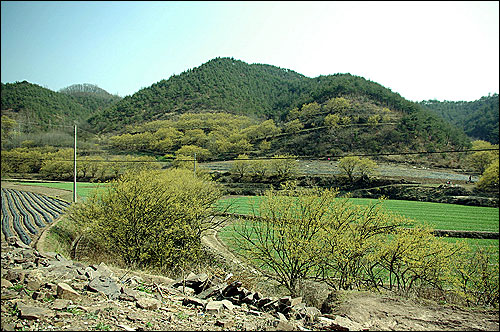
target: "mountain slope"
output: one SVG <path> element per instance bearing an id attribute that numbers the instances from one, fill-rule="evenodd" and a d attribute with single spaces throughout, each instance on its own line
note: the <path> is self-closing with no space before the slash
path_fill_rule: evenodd
<path id="1" fill-rule="evenodd" d="M 441 102 L 436 100 L 423 101 L 419 103 L 425 108 L 437 114 L 450 123 L 463 129 L 466 134 L 474 139 L 478 139 L 488 141 L 493 144 L 499 144 L 499 98 L 498 93 L 494 95 L 483 97 L 478 100 L 470 102 L 460 101 L 445 101 Z"/>
<path id="2" fill-rule="evenodd" d="M 103 89 L 97 86 L 92 84 L 85 84 L 74 84 L 65 88 L 59 90 L 58 92 L 65 94 L 72 97 L 79 104 L 89 110 L 93 112 L 100 110 L 122 99 L 120 97 L 109 93 Z"/>
<path id="3" fill-rule="evenodd" d="M 150 121 L 164 118 L 165 114 L 172 113 L 197 112 L 205 110 L 218 110 L 241 115 L 251 115 L 263 117 L 279 116 L 280 112 L 288 107 L 299 96 L 304 94 L 309 90 L 305 87 L 311 79 L 292 71 L 268 65 L 255 64 L 249 65 L 241 61 L 228 58 L 216 58 L 198 67 L 173 76 L 166 80 L 162 80 L 129 96 L 125 97 L 122 101 L 106 109 L 89 120 L 92 126 L 105 131 L 121 128 L 123 124 L 130 124 Z"/>
<path id="4" fill-rule="evenodd" d="M 314 101 L 323 102 L 330 98 L 345 95 L 361 95 L 376 101 L 381 105 L 398 109 L 410 114 L 420 106 L 406 100 L 396 93 L 378 84 L 350 74 L 339 74 L 309 78 L 290 70 L 263 64 L 250 64 L 230 58 L 215 58 L 200 66 L 156 83 L 133 94 L 89 119 L 90 126 L 102 131 L 110 131 L 122 128 L 124 124 L 131 124 L 166 118 L 170 113 L 198 112 L 206 110 L 219 110 L 234 114 L 251 116 L 267 119 L 283 120 L 290 109 Z"/>
<path id="5" fill-rule="evenodd" d="M 2 115 L 6 115 L 24 125 L 21 129 L 25 132 L 45 131 L 51 129 L 55 125 L 59 126 L 64 125 L 72 126 L 75 122 L 82 122 L 88 118 L 95 109 L 91 109 L 83 102 L 79 102 L 77 98 L 64 93 L 56 92 L 38 85 L 25 81 L 20 82 L 1 84 L 1 109 Z"/>
<path id="6" fill-rule="evenodd" d="M 412 149 L 428 150 L 461 148 L 470 144 L 463 132 L 417 104 L 409 101 L 379 84 L 351 74 L 338 74 L 309 78 L 293 71 L 268 65 L 246 63 L 230 58 L 217 58 L 199 66 L 143 89 L 96 114 L 89 119 L 89 127 L 102 132 L 125 133 L 127 125 L 134 126 L 157 120 L 175 119 L 175 115 L 211 111 L 215 110 L 237 115 L 242 115 L 262 120 L 273 119 L 279 127 L 294 127 L 306 129 L 295 134 L 280 136 L 279 140 L 273 139 L 273 150 L 285 153 L 299 153 L 303 155 L 353 151 L 385 152 Z M 329 128 L 325 124 L 335 116 L 348 117 L 350 127 Z M 392 126 L 365 127 L 367 123 L 380 123 L 384 117 L 392 119 Z M 343 111 L 334 104 L 341 101 L 346 104 Z"/>

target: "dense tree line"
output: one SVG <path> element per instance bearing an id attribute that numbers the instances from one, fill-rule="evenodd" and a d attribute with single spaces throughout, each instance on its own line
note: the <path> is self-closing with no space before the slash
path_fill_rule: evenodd
<path id="1" fill-rule="evenodd" d="M 18 148 L 7 151 L 2 151 L 1 160 L 1 171 L 3 176 L 10 174 L 15 174 L 18 176 L 31 176 L 36 175 L 37 177 L 49 180 L 60 180 L 69 181 L 73 180 L 74 164 L 74 154 L 73 149 L 67 148 L 46 147 L 40 148 Z M 101 155 L 97 155 L 77 156 L 77 180 L 81 181 L 102 182 L 114 179 L 129 171 L 161 169 L 161 165 L 154 157 L 148 156 L 99 154 Z"/>

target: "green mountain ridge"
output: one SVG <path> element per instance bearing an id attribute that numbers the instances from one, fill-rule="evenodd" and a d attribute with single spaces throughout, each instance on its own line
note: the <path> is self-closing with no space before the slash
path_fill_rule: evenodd
<path id="1" fill-rule="evenodd" d="M 238 150 L 236 146 L 251 146 L 253 151 L 263 152 L 260 142 L 267 146 L 267 153 L 286 153 L 300 155 L 323 155 L 361 152 L 378 153 L 413 151 L 435 151 L 459 149 L 470 146 L 470 140 L 461 129 L 447 121 L 423 104 L 412 102 L 378 83 L 348 73 L 321 76 L 310 78 L 291 70 L 264 64 L 249 64 L 233 58 L 215 58 L 197 67 L 158 82 L 124 98 L 114 96 L 92 84 L 76 84 L 56 92 L 25 82 L 10 84 L 2 84 L 2 114 L 14 114 L 16 120 L 23 119 L 31 112 L 39 115 L 37 121 L 54 124 L 56 120 L 72 123 L 76 120 L 84 132 L 98 133 L 109 137 L 125 134 L 130 141 L 123 146 L 141 145 L 156 154 L 179 149 L 195 131 L 201 137 L 207 136 L 199 147 L 210 148 L 213 157 L 222 150 L 216 146 L 225 137 L 234 148 L 227 148 L 225 153 L 237 154 L 248 149 Z M 247 118 L 241 135 L 235 131 L 210 133 L 201 117 L 185 128 L 175 122 L 185 114 L 224 113 Z M 160 144 L 148 137 L 149 143 L 134 143 L 134 139 L 145 139 L 147 134 L 133 136 L 144 131 L 141 126 L 156 128 L 149 133 L 164 140 L 168 126 L 180 131 L 172 144 L 164 142 Z M 263 137 L 251 132 L 266 122 L 273 120 L 262 127 L 275 128 L 270 131 L 279 133 Z M 210 121 L 223 121 L 215 126 L 232 126 L 233 118 L 213 116 Z M 58 101 L 61 105 L 53 107 Z M 249 125 L 255 129 L 245 128 Z M 162 129 L 157 126 L 167 126 Z"/>
<path id="2" fill-rule="evenodd" d="M 1 113 L 17 121 L 22 128 L 23 132 L 49 131 L 54 129 L 54 126 L 72 126 L 75 122 L 79 124 L 84 123 L 92 114 L 121 99 L 120 97 L 112 95 L 97 86 L 88 84 L 76 84 L 56 92 L 32 83 L 25 81 L 20 82 L 1 84 Z"/>
<path id="3" fill-rule="evenodd" d="M 420 102 L 419 104 L 437 114 L 450 123 L 464 130 L 467 135 L 474 139 L 484 140 L 494 144 L 499 144 L 499 97 L 497 93 L 492 95 L 484 96 L 478 100 L 469 102 L 463 101 L 445 101 L 429 100 Z"/>
<path id="4" fill-rule="evenodd" d="M 339 74 L 309 78 L 291 70 L 263 64 L 250 64 L 231 58 L 215 58 L 200 66 L 158 82 L 149 87 L 145 88 L 96 114 L 89 119 L 90 126 L 104 132 L 120 130 L 124 125 L 168 118 L 171 113 L 198 112 L 209 110 L 216 110 L 238 115 L 244 115 L 265 119 L 284 120 L 291 109 L 314 101 L 323 102 L 333 97 L 344 95 L 362 95 L 375 100 L 381 105 L 403 110 L 408 114 L 420 108 L 416 104 L 408 101 L 381 85 L 351 74 Z"/>
<path id="5" fill-rule="evenodd" d="M 116 95 L 112 95 L 105 90 L 93 84 L 83 83 L 85 84 L 74 84 L 65 88 L 59 90 L 58 92 L 65 94 L 72 97 L 75 100 L 81 105 L 91 111 L 92 113 L 102 109 L 122 99 L 122 98 Z"/>

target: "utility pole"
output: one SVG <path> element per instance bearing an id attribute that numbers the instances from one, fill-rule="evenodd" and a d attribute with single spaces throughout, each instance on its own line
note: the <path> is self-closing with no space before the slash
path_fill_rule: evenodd
<path id="1" fill-rule="evenodd" d="M 73 202 L 76 203 L 77 199 L 77 190 L 76 186 L 77 176 L 77 165 L 76 161 L 77 155 L 77 127 L 75 123 L 74 128 L 74 172 L 73 191 Z"/>
<path id="2" fill-rule="evenodd" d="M 194 154 L 194 174 L 196 177 L 196 151 Z"/>

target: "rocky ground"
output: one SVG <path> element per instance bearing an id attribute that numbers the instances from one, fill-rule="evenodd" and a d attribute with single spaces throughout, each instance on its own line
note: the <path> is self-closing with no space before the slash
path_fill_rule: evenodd
<path id="1" fill-rule="evenodd" d="M 152 330 L 253 330 L 300 330 L 304 331 L 323 330 L 462 330 L 491 331 L 499 329 L 498 311 L 492 310 L 473 311 L 452 307 L 418 304 L 410 300 L 388 295 L 359 292 L 346 294 L 341 301 L 335 303 L 333 314 L 322 314 L 320 310 L 303 302 L 302 298 L 280 297 L 267 297 L 256 291 L 249 290 L 239 281 L 230 279 L 226 280 L 205 273 L 188 275 L 185 279 L 173 280 L 165 277 L 130 272 L 107 266 L 102 263 L 88 265 L 67 259 L 56 253 L 42 253 L 18 240 L 12 243 L 2 242 L 1 264 L 2 268 L 1 293 L 2 330 L 121 330 L 129 331 Z"/>
<path id="2" fill-rule="evenodd" d="M 1 330 L 108 330 L 131 331 L 158 330 L 205 330 L 209 331 L 228 330 L 266 331 L 281 330 L 315 331 L 320 330 L 366 330 L 449 331 L 456 330 L 499 331 L 499 309 L 468 309 L 399 297 L 389 293 L 343 292 L 329 300 L 331 310 L 328 314 L 320 312 L 322 299 L 315 308 L 306 298 L 294 298 L 287 296 L 275 296 L 256 290 L 251 284 L 237 278 L 244 265 L 219 242 L 215 233 L 210 233 L 203 240 L 204 244 L 228 262 L 228 269 L 217 273 L 191 273 L 183 278 L 176 280 L 139 271 L 128 271 L 101 263 L 92 264 L 71 260 L 56 253 L 44 252 L 24 244 L 16 238 L 8 242 L 2 239 L 1 264 Z M 256 272 L 247 269 L 247 274 Z"/>

